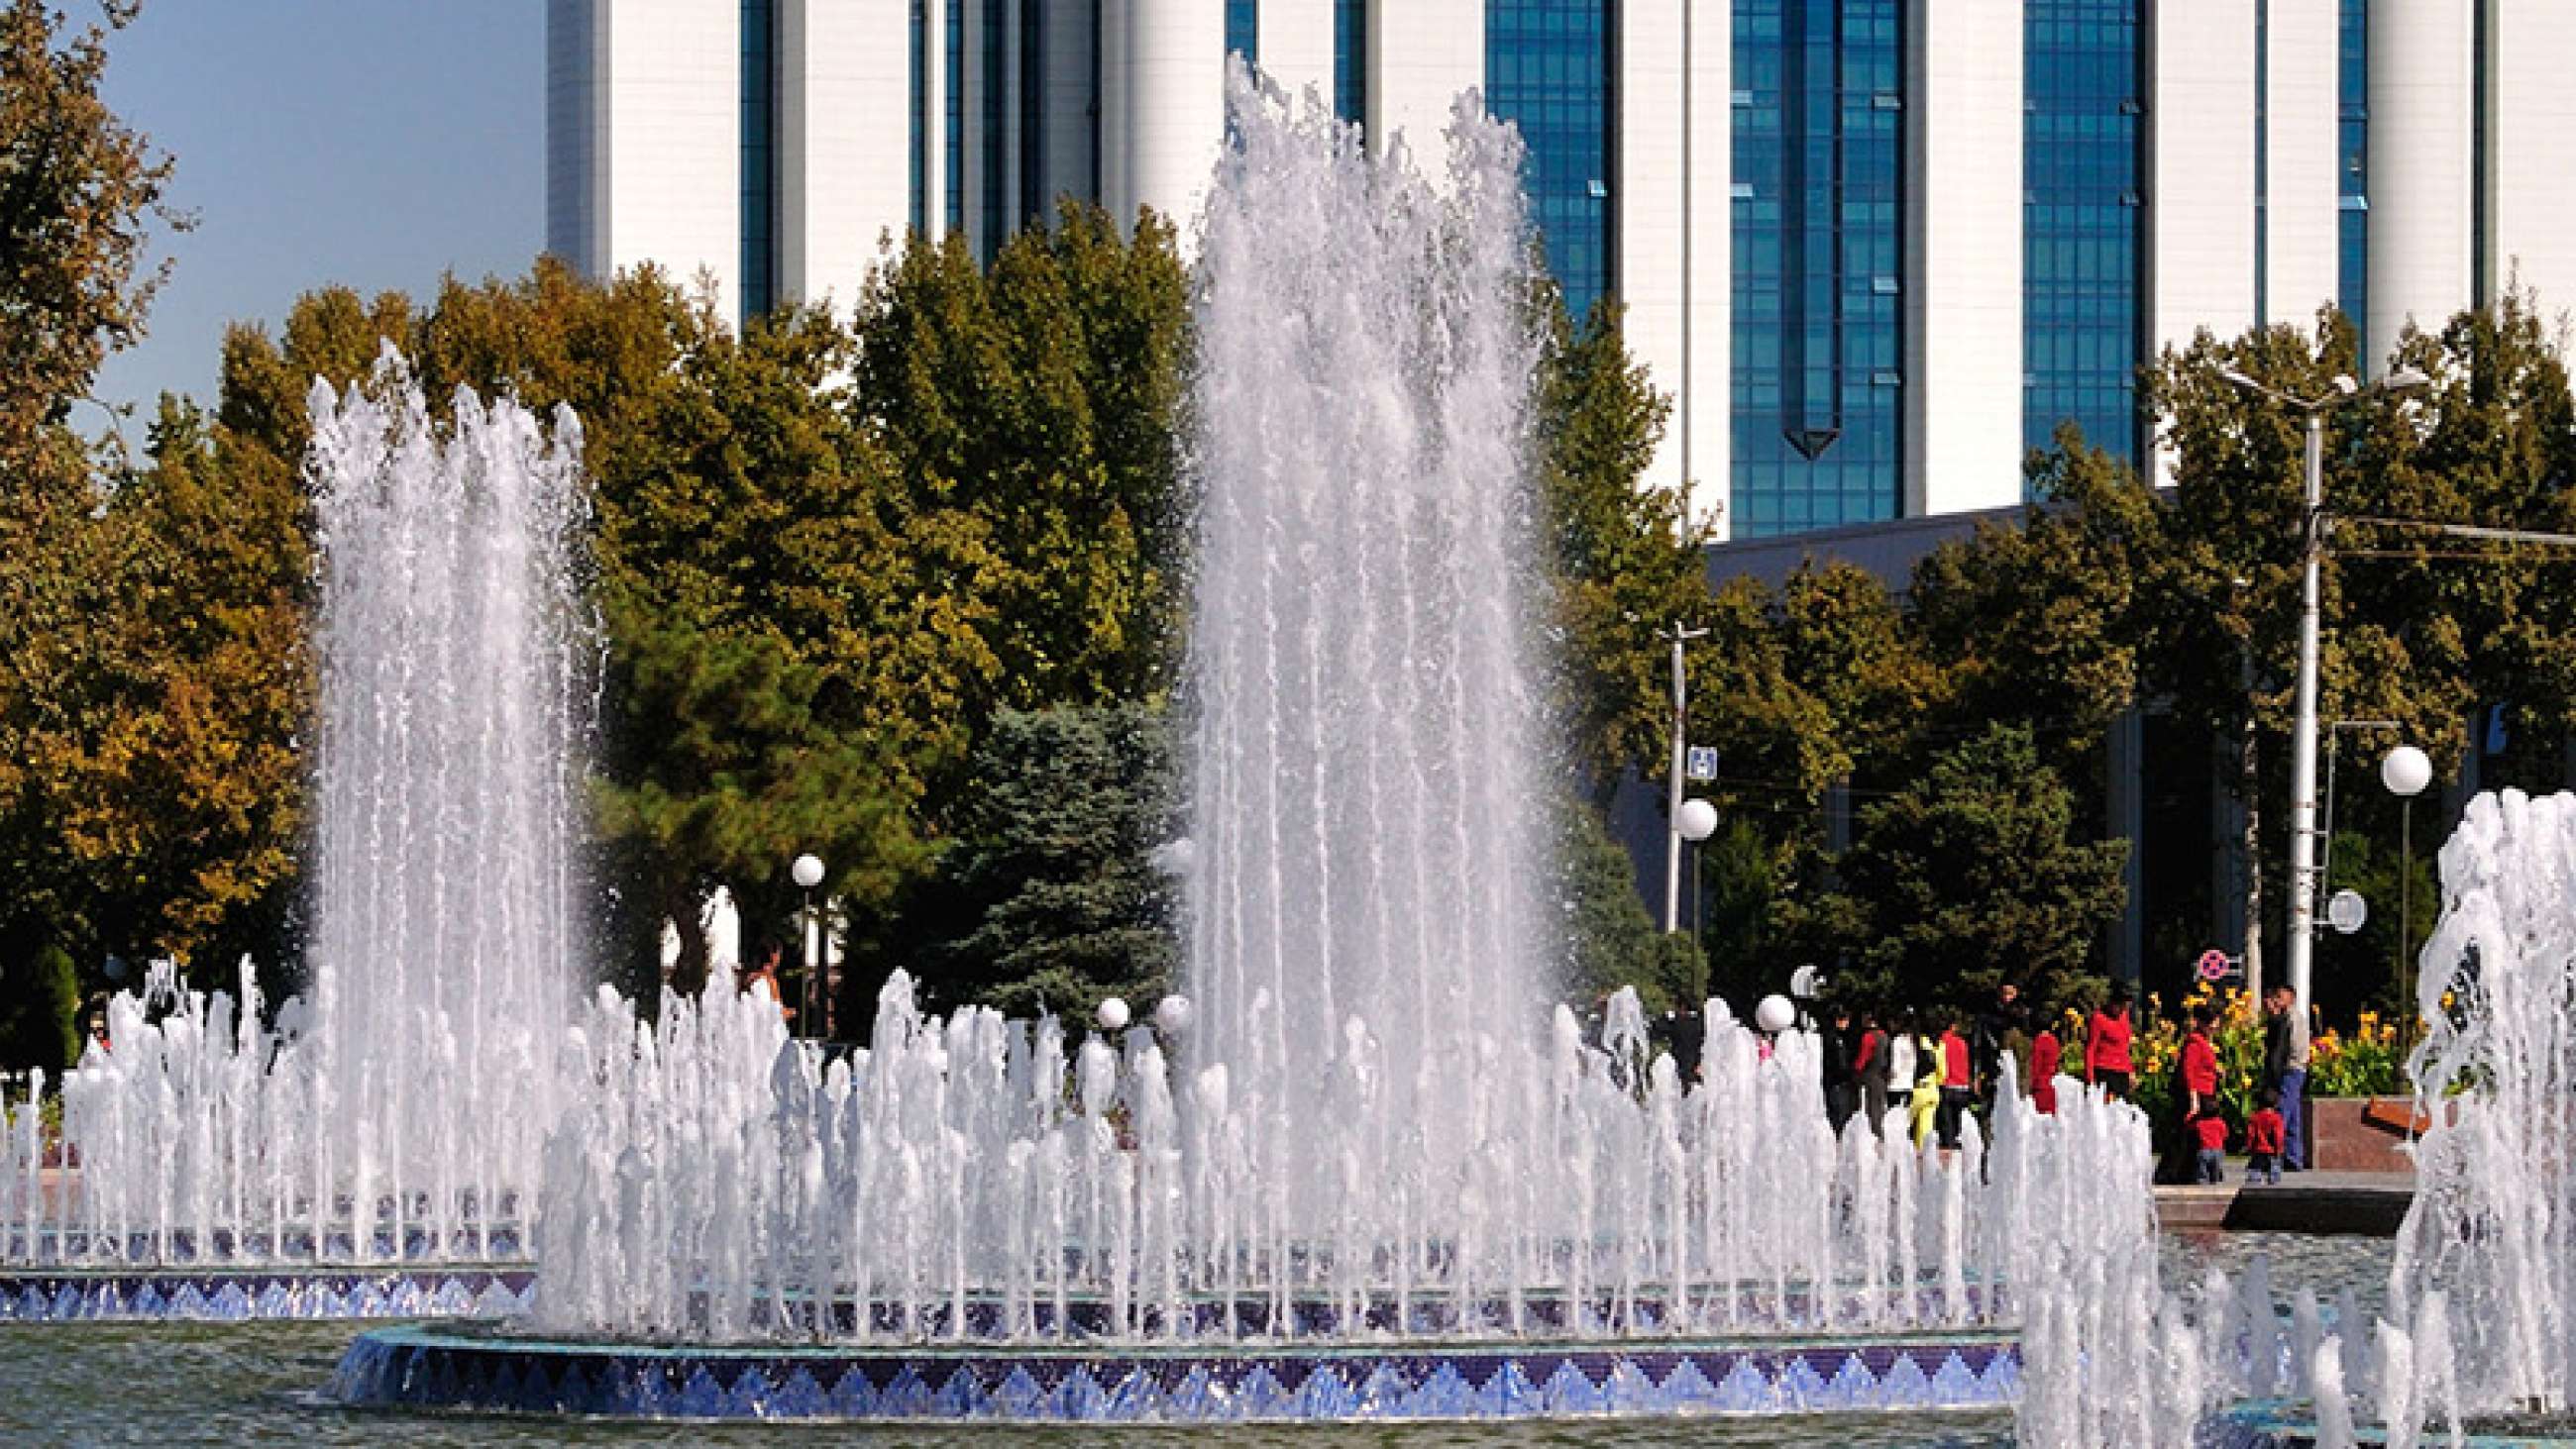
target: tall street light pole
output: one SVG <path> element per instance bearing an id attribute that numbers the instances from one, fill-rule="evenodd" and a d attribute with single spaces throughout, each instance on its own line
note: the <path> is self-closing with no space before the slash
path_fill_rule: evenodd
<path id="1" fill-rule="evenodd" d="M 2425 387 L 2429 381 L 2419 370 L 2401 367 L 2366 389 L 2347 376 L 2337 376 L 2330 394 L 2304 400 L 2268 386 L 2231 367 L 2220 374 L 2232 384 L 2302 413 L 2305 427 L 2302 535 L 2302 597 L 2292 743 L 2290 891 L 2286 976 L 2294 995 L 2294 1022 L 2309 1022 L 2315 911 L 2316 770 L 2321 616 L 2321 570 L 2327 525 L 2324 508 L 2323 433 L 2328 413 L 2366 393 L 2389 395 Z"/>
<path id="2" fill-rule="evenodd" d="M 1667 934 L 1678 932 L 1684 834 L 1684 783 L 1687 764 L 1687 697 L 1685 643 L 1706 636 L 1708 629 L 1689 629 L 1676 620 L 1671 629 L 1672 738 L 1668 788 L 1667 834 L 1668 840 L 1664 929 Z"/>

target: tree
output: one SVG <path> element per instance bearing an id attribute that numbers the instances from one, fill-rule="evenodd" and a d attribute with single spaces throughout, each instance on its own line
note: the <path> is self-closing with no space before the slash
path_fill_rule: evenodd
<path id="1" fill-rule="evenodd" d="M 1629 769 L 1651 770 L 1668 748 L 1670 714 L 1667 657 L 1660 637 L 1674 622 L 1695 623 L 1706 610 L 1705 564 L 1699 534 L 1687 524 L 1678 494 L 1641 485 L 1662 436 L 1670 407 L 1624 348 L 1617 305 L 1604 299 L 1577 330 L 1550 299 L 1551 338 L 1537 384 L 1534 431 L 1549 582 L 1547 636 L 1556 651 L 1555 704 L 1567 727 L 1575 763 L 1604 792 Z"/>
<path id="2" fill-rule="evenodd" d="M 1662 932 L 1648 914 L 1638 894 L 1634 866 L 1627 852 L 1609 836 L 1599 814 L 1588 801 L 1566 792 L 1556 801 L 1557 855 L 1561 865 L 1557 950 L 1565 965 L 1566 985 L 1578 1003 L 1588 1003 L 1624 987 L 1635 987 L 1650 1014 L 1697 1005 L 1706 996 L 1707 978 L 1699 952 L 1688 935 Z"/>
<path id="3" fill-rule="evenodd" d="M 0 477 L 17 509 L 41 497 L 79 507 L 88 473 L 77 440 L 64 423 L 74 402 L 84 399 L 104 358 L 138 338 L 162 272 L 143 266 L 153 222 L 184 230 L 189 221 L 161 204 L 172 162 L 107 107 L 99 91 L 107 63 L 107 37 L 137 14 L 136 0 L 103 0 L 100 21 L 74 32 L 47 0 L 8 0 L 0 9 Z"/>
<path id="4" fill-rule="evenodd" d="M 1838 988 L 1854 997 L 1961 1003 L 1985 1001 L 2007 979 L 2042 1002 L 2063 999 L 2085 974 L 2101 932 L 2123 907 L 2122 842 L 2077 842 L 2071 795 L 2040 758 L 2029 729 L 1998 723 L 1936 757 L 1927 773 L 1862 812 L 1854 845 L 1834 861 L 1837 883 L 1818 897 L 1783 907 L 1783 932 L 1817 959 L 1842 959 Z"/>
<path id="5" fill-rule="evenodd" d="M 943 1002 L 978 1001 L 1018 1015 L 1044 1009 L 1081 1021 L 1108 995 L 1149 1002 L 1167 990 L 1178 966 L 1177 903 L 1172 881 L 1152 863 L 1153 851 L 1172 838 L 1179 804 L 1172 720 L 1154 705 L 1131 704 L 999 714 L 976 747 L 969 786 L 953 817 L 954 836 L 907 917 L 906 938 L 918 943 L 911 962 L 930 995 Z"/>
<path id="6" fill-rule="evenodd" d="M 17 935 L 0 939 L 0 1065 L 14 1069 L 42 1068 L 58 1081 L 62 1072 L 78 1062 L 83 1045 L 78 1017 L 81 999 L 72 957 L 59 943 Z"/>

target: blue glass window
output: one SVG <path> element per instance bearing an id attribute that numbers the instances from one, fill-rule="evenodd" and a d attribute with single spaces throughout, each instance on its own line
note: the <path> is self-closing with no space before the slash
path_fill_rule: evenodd
<path id="1" fill-rule="evenodd" d="M 1736 0 L 1733 23 L 1733 275 L 1731 520 L 1734 537 L 1770 536 L 1895 517 L 1903 497 L 1904 374 L 1904 5 L 1901 0 Z"/>
<path id="2" fill-rule="evenodd" d="M 776 192 L 773 156 L 777 109 L 774 0 L 742 0 L 740 7 L 740 265 L 741 317 L 746 321 L 771 311 L 775 290 L 774 256 Z"/>
<path id="3" fill-rule="evenodd" d="M 1612 285 L 1610 6 L 1609 0 L 1487 0 L 1486 101 L 1493 115 L 1515 123 L 1528 150 L 1526 188 L 1551 272 L 1563 290 L 1568 308 L 1580 319 Z"/>
<path id="4" fill-rule="evenodd" d="M 1228 53 L 1241 53 L 1247 61 L 1257 65 L 1259 58 L 1258 34 L 1259 0 L 1224 0 L 1225 45 Z"/>
<path id="5" fill-rule="evenodd" d="M 2092 445 L 2129 460 L 2137 458 L 2141 424 L 2136 387 L 2141 335 L 2140 274 L 2145 216 L 2141 179 L 2143 87 L 2140 0 L 2027 0 L 2025 19 L 2025 444 L 2034 450 L 2048 447 L 2060 422 L 2072 419 Z"/>
<path id="6" fill-rule="evenodd" d="M 2367 193 L 2368 105 L 2368 0 L 2341 0 L 2339 58 L 2339 256 L 2338 305 L 2356 330 L 2365 367 L 2372 354 L 2367 332 L 2369 219 Z"/>
<path id="7" fill-rule="evenodd" d="M 1368 0 L 1335 0 L 1334 107 L 1338 118 L 1353 123 L 1365 123 L 1367 95 Z"/>
<path id="8" fill-rule="evenodd" d="M 930 121 L 928 114 L 928 87 L 927 0 L 912 0 L 909 34 L 910 134 L 909 166 L 910 228 L 917 233 L 928 232 L 928 140 Z"/>
<path id="9" fill-rule="evenodd" d="M 965 106 L 964 11 L 968 0 L 942 0 L 944 10 L 945 132 L 945 226 L 950 232 L 964 231 L 966 222 L 965 167 Z"/>
<path id="10" fill-rule="evenodd" d="M 1009 0 L 984 0 L 980 56 L 983 72 L 982 116 L 984 159 L 981 175 L 982 249 L 987 261 L 997 252 L 1010 226 L 1006 207 L 1007 151 L 1010 134 L 1008 122 L 1008 30 Z"/>

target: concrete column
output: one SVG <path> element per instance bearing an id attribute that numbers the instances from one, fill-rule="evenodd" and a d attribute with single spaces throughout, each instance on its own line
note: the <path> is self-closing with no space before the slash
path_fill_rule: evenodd
<path id="1" fill-rule="evenodd" d="M 782 0 L 780 11 L 780 290 L 783 297 L 848 307 L 855 299 L 883 244 L 901 238 L 909 223 L 911 109 L 910 0 Z"/>
<path id="2" fill-rule="evenodd" d="M 944 235 L 948 226 L 949 162 L 947 143 L 948 69 L 945 15 L 948 6 L 962 4 L 967 0 L 926 0 L 924 51 L 924 134 L 925 162 L 924 171 L 926 232 L 933 240 Z"/>
<path id="3" fill-rule="evenodd" d="M 2532 291 L 2543 318 L 2555 329 L 2576 305 L 2576 190 L 2569 183 L 2576 170 L 2576 14 L 2558 0 L 2487 0 L 2485 235 L 2479 239 L 2489 300 L 2516 283 Z"/>
<path id="4" fill-rule="evenodd" d="M 2339 0 L 2268 0 L 2265 75 L 2266 180 L 2264 322 L 2311 328 L 2319 306 L 2335 302 L 2339 289 Z"/>
<path id="5" fill-rule="evenodd" d="M 1435 157 L 1446 154 L 1442 136 L 1458 93 L 1484 84 L 1485 0 L 1379 0 L 1372 5 L 1368 53 L 1369 111 L 1367 130 L 1372 146 L 1384 146 L 1403 136 L 1417 155 Z"/>
<path id="6" fill-rule="evenodd" d="M 1150 206 L 1178 225 L 1186 238 L 1211 181 L 1223 138 L 1223 7 L 1209 0 L 1126 0 L 1124 138 L 1130 206 Z"/>
<path id="7" fill-rule="evenodd" d="M 1905 308 L 1906 514 L 1950 513 L 2016 504 L 2022 499 L 2024 132 L 2023 18 L 2018 0 L 1953 0 L 1918 8 L 1908 37 L 1907 86 L 1903 116 L 1907 160 Z"/>
<path id="8" fill-rule="evenodd" d="M 2231 339 L 2255 323 L 2255 0 L 2167 0 L 2149 11 L 2150 160 L 2148 313 L 2151 350 L 2187 346 L 2201 329 Z M 2158 482 L 2171 483 L 2171 459 L 2160 451 L 2152 462 Z"/>
<path id="9" fill-rule="evenodd" d="M 1334 100 L 1333 74 L 1335 26 L 1334 0 L 1261 0 L 1258 33 L 1260 68 L 1270 80 L 1293 98 L 1311 90 L 1328 111 Z"/>
<path id="10" fill-rule="evenodd" d="M 2373 345 L 2372 373 L 2384 372 L 2389 351 L 2409 320 L 2433 330 L 2473 302 L 2474 0 L 2407 0 L 2370 6 L 2369 185 L 2370 202 L 2368 335 Z"/>
<path id="11" fill-rule="evenodd" d="M 1101 0 L 1097 42 L 1100 49 L 1097 141 L 1103 205 L 1123 229 L 1132 229 L 1136 216 L 1136 195 L 1131 173 L 1129 139 L 1131 106 L 1130 11 L 1133 0 Z"/>
<path id="12" fill-rule="evenodd" d="M 1626 0 L 1618 9 L 1616 196 L 1617 281 L 1628 348 L 1673 403 L 1664 438 L 1645 478 L 1649 486 L 1685 491 L 1694 522 L 1723 529 L 1727 491 L 1728 393 L 1731 362 L 1731 33 L 1713 13 L 1678 0 Z"/>

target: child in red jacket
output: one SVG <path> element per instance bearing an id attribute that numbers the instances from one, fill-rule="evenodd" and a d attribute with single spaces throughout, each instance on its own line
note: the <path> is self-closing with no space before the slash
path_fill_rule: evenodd
<path id="1" fill-rule="evenodd" d="M 2204 1184 L 2223 1183 L 2223 1159 L 2228 1133 L 2226 1120 L 2213 1104 L 2191 1120 L 2192 1135 L 2197 1147 L 2197 1182 Z"/>
<path id="2" fill-rule="evenodd" d="M 2274 1185 L 2280 1181 L 2285 1125 L 2285 1119 L 2277 1109 L 2278 1095 L 2276 1089 L 2264 1088 L 2258 1096 L 2258 1110 L 2252 1114 L 2247 1123 L 2248 1181 L 2259 1178 Z"/>

